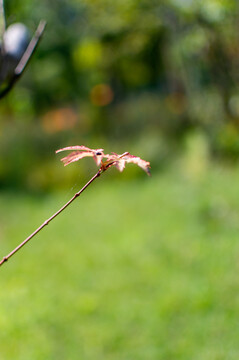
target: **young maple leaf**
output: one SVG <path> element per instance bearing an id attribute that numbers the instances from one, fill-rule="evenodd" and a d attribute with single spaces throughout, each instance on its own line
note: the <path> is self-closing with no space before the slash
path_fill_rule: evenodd
<path id="1" fill-rule="evenodd" d="M 114 166 L 120 171 L 122 172 L 124 170 L 126 162 L 127 163 L 133 163 L 139 166 L 140 167 L 150 176 L 151 174 L 149 168 L 150 170 L 150 163 L 144 160 L 139 157 L 132 155 L 128 152 L 122 153 L 124 154 L 119 155 L 115 153 L 112 153 L 112 155 L 107 155 L 108 159 L 107 158 L 107 163 L 109 163 L 108 167 L 109 166 L 113 165 Z"/>
<path id="2" fill-rule="evenodd" d="M 119 171 L 123 171 L 126 163 L 133 163 L 137 165 L 143 169 L 148 175 L 151 175 L 149 168 L 150 168 L 150 163 L 144 160 L 139 157 L 132 155 L 128 152 L 126 152 L 120 155 L 116 153 L 108 154 L 104 154 L 104 149 L 91 149 L 87 147 L 83 146 L 70 146 L 57 150 L 56 153 L 68 150 L 75 150 L 65 157 L 61 159 L 65 166 L 71 163 L 79 160 L 83 158 L 88 156 L 93 157 L 95 162 L 98 167 L 101 163 L 101 170 L 103 171 L 112 166 L 115 166 Z M 105 162 L 102 158 L 106 158 Z"/>
<path id="3" fill-rule="evenodd" d="M 99 166 L 104 156 L 104 152 L 103 154 L 104 149 L 91 149 L 87 147 L 83 146 L 77 146 L 71 146 L 59 149 L 55 152 L 58 153 L 67 150 L 77 150 L 70 153 L 70 154 L 60 160 L 64 163 L 64 166 L 88 156 L 89 157 L 93 157 L 94 161 L 95 161 L 97 166 Z"/>

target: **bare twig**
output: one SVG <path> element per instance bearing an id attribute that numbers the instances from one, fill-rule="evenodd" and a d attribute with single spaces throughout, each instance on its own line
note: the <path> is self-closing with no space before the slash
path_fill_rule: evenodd
<path id="1" fill-rule="evenodd" d="M 86 183 L 84 187 L 82 187 L 80 191 L 79 191 L 64 205 L 55 213 L 40 226 L 29 236 L 20 244 L 12 251 L 9 254 L 2 258 L 2 260 L 0 262 L 0 266 L 2 265 L 12 256 L 19 250 L 30 240 L 47 225 L 48 225 L 51 220 L 52 220 L 57 216 L 81 194 L 95 179 L 101 175 L 102 171 L 102 169 L 99 169 L 97 173 Z"/>
<path id="2" fill-rule="evenodd" d="M 88 181 L 84 187 L 79 191 L 64 205 L 54 214 L 48 219 L 40 226 L 28 237 L 11 252 L 0 261 L 0 266 L 4 263 L 13 255 L 19 250 L 30 240 L 56 217 L 82 193 L 91 183 L 105 171 L 112 166 L 115 166 L 119 171 L 123 171 L 126 163 L 133 163 L 137 165 L 143 169 L 150 176 L 150 163 L 144 160 L 139 157 L 132 155 L 128 152 L 124 152 L 124 153 L 120 155 L 115 153 L 110 154 L 104 154 L 103 149 L 91 149 L 87 147 L 80 145 L 76 145 L 63 148 L 56 151 L 56 153 L 68 150 L 75 150 L 65 157 L 60 160 L 66 165 L 79 160 L 85 157 L 89 157 L 89 156 L 93 158 L 97 166 L 101 165 L 96 174 Z M 105 162 L 102 158 L 106 158 Z"/>

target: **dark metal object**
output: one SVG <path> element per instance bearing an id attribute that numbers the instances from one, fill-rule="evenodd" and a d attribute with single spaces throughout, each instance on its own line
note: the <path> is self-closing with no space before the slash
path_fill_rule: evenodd
<path id="1" fill-rule="evenodd" d="M 36 30 L 34 35 L 23 54 L 17 63 L 15 69 L 8 75 L 8 64 L 10 60 L 8 53 L 4 49 L 4 35 L 3 39 L 1 51 L 0 74 L 0 99 L 4 97 L 12 88 L 16 82 L 22 74 L 25 68 L 37 46 L 46 26 L 46 22 L 42 20 L 39 24 Z"/>

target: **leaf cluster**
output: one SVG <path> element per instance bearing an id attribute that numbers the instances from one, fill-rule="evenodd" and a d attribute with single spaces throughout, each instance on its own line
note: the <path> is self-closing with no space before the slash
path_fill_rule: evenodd
<path id="1" fill-rule="evenodd" d="M 65 147 L 56 151 L 57 153 L 68 150 L 75 150 L 65 157 L 61 159 L 65 166 L 73 162 L 75 162 L 85 157 L 93 157 L 94 160 L 97 166 L 100 166 L 100 170 L 103 171 L 112 166 L 115 166 L 121 173 L 124 169 L 126 163 L 132 163 L 137 165 L 143 169 L 150 176 L 150 163 L 144 160 L 139 157 L 132 155 L 128 152 L 125 152 L 122 154 L 113 153 L 109 154 L 104 154 L 104 149 L 91 149 L 82 145 L 78 145 L 74 146 Z"/>

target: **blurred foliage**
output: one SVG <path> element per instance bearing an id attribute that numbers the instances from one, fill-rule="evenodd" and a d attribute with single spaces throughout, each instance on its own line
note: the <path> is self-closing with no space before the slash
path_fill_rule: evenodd
<path id="1" fill-rule="evenodd" d="M 239 56 L 239 37 L 238 26 L 239 4 L 234 0 L 215 0 L 207 1 L 185 0 L 143 1 L 131 0 L 83 0 L 34 1 L 5 0 L 7 24 L 20 21 L 25 23 L 33 33 L 41 17 L 48 22 L 45 34 L 24 75 L 15 88 L 0 105 L 0 184 L 24 185 L 46 189 L 56 185 L 59 177 L 54 152 L 60 146 L 83 144 L 93 147 L 105 147 L 107 151 L 139 151 L 139 155 L 151 161 L 154 167 L 161 166 L 186 146 L 188 133 L 198 131 L 207 144 L 208 154 L 222 158 L 237 159 L 239 152 L 239 93 L 238 78 Z M 52 176 L 47 176 L 48 180 L 36 183 L 29 179 L 39 179 L 41 171 L 52 172 Z"/>

